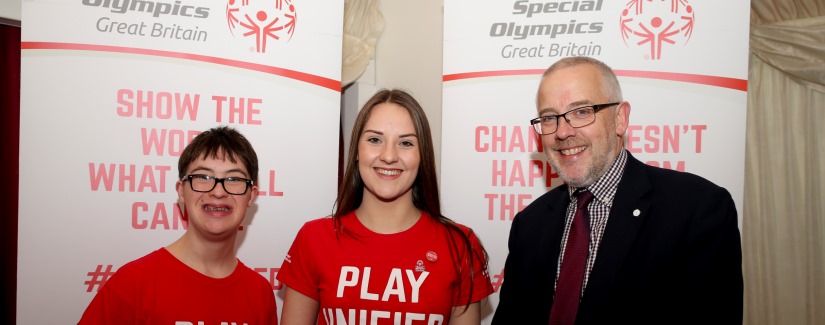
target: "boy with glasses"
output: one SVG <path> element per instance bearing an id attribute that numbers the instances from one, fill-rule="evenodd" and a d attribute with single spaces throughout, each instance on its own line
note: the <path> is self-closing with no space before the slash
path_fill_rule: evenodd
<path id="1" fill-rule="evenodd" d="M 145 256 L 124 265 L 103 286 L 82 315 L 79 324 L 277 324 L 277 310 L 272 287 L 266 279 L 243 264 L 235 257 L 235 245 L 238 229 L 257 194 L 258 161 L 256 153 L 247 139 L 232 127 L 220 126 L 206 131 L 194 138 L 180 156 L 178 166 L 179 176 L 176 187 L 187 229 L 178 240 Z"/>

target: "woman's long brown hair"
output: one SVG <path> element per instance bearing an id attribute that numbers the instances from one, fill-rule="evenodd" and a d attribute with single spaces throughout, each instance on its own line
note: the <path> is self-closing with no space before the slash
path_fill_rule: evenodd
<path id="1" fill-rule="evenodd" d="M 359 172 L 357 159 L 358 155 L 358 143 L 373 109 L 380 104 L 389 103 L 399 105 L 408 111 L 414 125 L 419 144 L 420 162 L 417 175 L 412 187 L 413 204 L 417 208 L 428 213 L 432 217 L 445 226 L 445 233 L 453 251 L 451 255 L 458 279 L 457 288 L 461 290 L 463 281 L 473 281 L 476 274 L 473 266 L 476 261 L 484 263 L 483 270 L 487 269 L 488 254 L 479 241 L 479 250 L 474 250 L 471 240 L 472 230 L 465 232 L 455 222 L 441 214 L 439 192 L 436 175 L 434 151 L 430 127 L 424 111 L 415 98 L 405 91 L 396 89 L 382 89 L 373 95 L 365 104 L 357 116 L 352 132 L 344 177 L 338 192 L 335 211 L 332 216 L 339 233 L 346 233 L 340 221 L 340 217 L 349 214 L 360 206 L 363 196 L 364 184 Z M 465 310 L 472 302 L 473 285 L 470 285 Z M 464 247 L 464 254 L 460 254 L 459 245 Z"/>

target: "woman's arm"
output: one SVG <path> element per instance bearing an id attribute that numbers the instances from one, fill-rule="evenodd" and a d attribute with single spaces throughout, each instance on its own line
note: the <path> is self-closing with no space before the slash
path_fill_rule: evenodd
<path id="1" fill-rule="evenodd" d="M 451 319 L 449 325 L 480 325 L 480 302 L 475 302 L 466 307 L 466 311 L 464 306 L 457 306 L 452 308 L 452 314 Z"/>
<path id="2" fill-rule="evenodd" d="M 285 295 L 280 324 L 283 325 L 315 325 L 317 322 L 317 318 L 319 310 L 319 302 L 297 291 L 293 290 L 284 285 Z"/>

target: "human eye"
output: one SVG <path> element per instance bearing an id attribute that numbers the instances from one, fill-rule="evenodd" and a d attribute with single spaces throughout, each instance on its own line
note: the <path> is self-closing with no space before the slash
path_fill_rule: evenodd
<path id="1" fill-rule="evenodd" d="M 583 119 L 581 118 L 586 118 L 594 114 L 594 110 L 592 106 L 585 106 L 587 107 L 582 107 L 577 109 L 573 111 L 571 115 L 572 115 L 576 118 Z"/>
<path id="2" fill-rule="evenodd" d="M 224 182 L 233 183 L 245 183 L 246 181 L 246 179 L 245 178 L 237 177 L 228 177 L 224 179 Z"/>
<path id="3" fill-rule="evenodd" d="M 413 147 L 415 146 L 415 142 L 411 140 L 402 140 L 400 143 L 401 146 L 404 147 Z"/>
<path id="4" fill-rule="evenodd" d="M 369 136 L 365 138 L 365 141 L 371 144 L 376 144 L 381 143 L 381 139 L 379 137 L 375 136 Z"/>
<path id="5" fill-rule="evenodd" d="M 190 175 L 192 180 L 192 181 L 201 182 L 209 182 L 213 181 L 214 177 L 208 175 L 198 174 L 192 174 L 194 175 Z"/>
<path id="6" fill-rule="evenodd" d="M 208 186 L 214 183 L 215 179 L 213 176 L 206 175 L 202 174 L 193 174 L 189 176 L 192 184 L 198 186 L 196 185 Z"/>
<path id="7" fill-rule="evenodd" d="M 544 124 L 551 124 L 555 125 L 557 117 L 556 115 L 549 115 L 547 116 L 542 116 L 540 117 L 540 121 Z"/>

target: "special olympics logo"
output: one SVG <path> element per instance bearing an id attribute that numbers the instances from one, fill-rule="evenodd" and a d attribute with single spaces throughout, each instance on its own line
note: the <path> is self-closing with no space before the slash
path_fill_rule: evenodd
<path id="1" fill-rule="evenodd" d="M 260 53 L 266 52 L 267 39 L 272 39 L 276 41 L 289 41 L 294 34 L 297 20 L 297 15 L 293 0 L 257 0 L 251 5 L 249 0 L 228 0 L 226 7 L 226 17 L 229 29 L 233 36 L 248 39 L 254 38 L 255 43 L 254 50 Z"/>
<path id="2" fill-rule="evenodd" d="M 694 10 L 687 0 L 630 0 L 621 14 L 620 21 L 620 29 L 623 40 L 627 46 L 629 42 L 638 46 L 645 46 L 650 48 L 649 58 L 655 60 L 661 59 L 663 46 L 679 44 L 683 45 L 688 42 L 692 34 L 694 26 Z"/>

